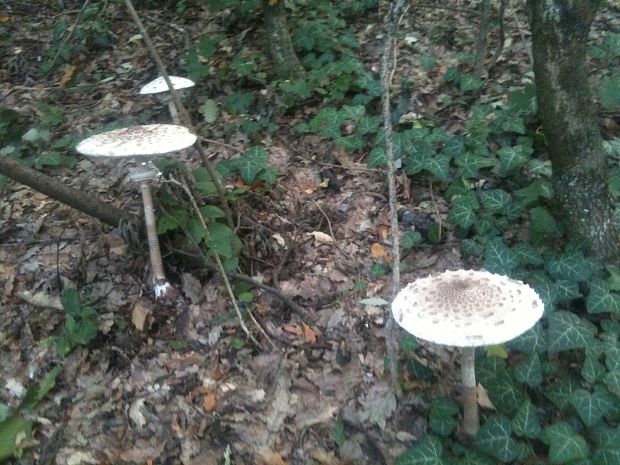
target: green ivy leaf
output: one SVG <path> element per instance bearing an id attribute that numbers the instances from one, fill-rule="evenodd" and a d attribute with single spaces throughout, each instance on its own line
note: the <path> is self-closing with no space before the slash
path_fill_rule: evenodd
<path id="1" fill-rule="evenodd" d="M 421 442 L 415 445 L 399 456 L 395 461 L 395 465 L 442 465 L 441 456 L 443 453 L 443 446 L 440 440 L 432 436 L 426 436 Z"/>
<path id="2" fill-rule="evenodd" d="M 452 400 L 442 396 L 434 397 L 433 399 L 430 412 L 429 421 L 429 425 L 433 432 L 443 437 L 449 437 L 456 428 L 457 424 L 455 417 L 459 411 L 458 407 Z"/>
<path id="3" fill-rule="evenodd" d="M 467 194 L 457 195 L 452 198 L 452 207 L 448 214 L 448 221 L 458 226 L 460 226 L 466 229 L 470 227 L 474 224 L 476 219 L 475 210 L 479 208 L 479 205 L 475 195 L 473 192 L 468 192 Z"/>
<path id="4" fill-rule="evenodd" d="M 617 344 L 617 336 L 615 333 L 613 336 L 613 341 L 611 346 L 605 348 L 605 365 L 609 371 L 620 371 L 620 348 Z"/>
<path id="5" fill-rule="evenodd" d="M 399 339 L 399 347 L 401 351 L 405 352 L 409 352 L 413 353 L 417 349 L 419 345 L 417 340 L 414 336 L 410 334 L 405 331 L 401 331 Z"/>
<path id="6" fill-rule="evenodd" d="M 521 242 L 513 246 L 512 250 L 517 256 L 521 265 L 526 265 L 539 266 L 544 264 L 544 258 L 536 248 L 530 244 L 523 242 Z"/>
<path id="7" fill-rule="evenodd" d="M 579 388 L 578 382 L 572 376 L 561 380 L 549 387 L 544 391 L 544 395 L 561 411 L 566 411 L 570 406 L 573 393 Z"/>
<path id="8" fill-rule="evenodd" d="M 401 237 L 400 243 L 404 250 L 408 250 L 412 248 L 417 244 L 421 242 L 422 238 L 421 234 L 417 231 L 406 231 Z"/>
<path id="9" fill-rule="evenodd" d="M 588 382 L 592 384 L 602 377 L 606 372 L 605 368 L 602 364 L 598 359 L 598 356 L 590 351 L 586 350 L 586 357 L 583 363 L 581 370 L 581 374 L 584 379 Z"/>
<path id="10" fill-rule="evenodd" d="M 369 134 L 373 134 L 377 132 L 381 124 L 381 118 L 374 116 L 365 116 L 360 119 L 357 125 L 356 130 L 359 134 L 364 135 Z"/>
<path id="11" fill-rule="evenodd" d="M 465 147 L 464 144 L 464 136 L 458 135 L 450 138 L 443 147 L 442 152 L 446 154 L 455 159 L 457 159 L 463 152 Z"/>
<path id="12" fill-rule="evenodd" d="M 433 157 L 431 157 L 425 160 L 423 168 L 432 174 L 439 179 L 445 181 L 449 179 L 450 175 L 450 164 L 451 156 L 444 154 L 440 154 Z"/>
<path id="13" fill-rule="evenodd" d="M 522 135 L 526 133 L 526 129 L 525 124 L 522 117 L 518 116 L 511 116 L 506 119 L 502 124 L 502 129 L 507 132 L 513 132 Z"/>
<path id="14" fill-rule="evenodd" d="M 343 105 L 340 110 L 341 115 L 343 120 L 348 120 L 359 121 L 366 113 L 366 109 L 364 105 Z"/>
<path id="15" fill-rule="evenodd" d="M 564 464 L 586 459 L 589 455 L 589 449 L 586 441 L 582 436 L 575 434 L 572 428 L 568 423 L 563 422 L 559 422 L 545 428 L 543 432 L 543 438 L 549 446 L 549 459 L 551 464 Z"/>
<path id="16" fill-rule="evenodd" d="M 542 366 L 538 354 L 533 353 L 529 355 L 520 363 L 514 368 L 515 379 L 532 387 L 538 386 L 543 382 Z"/>
<path id="17" fill-rule="evenodd" d="M 496 152 L 500 162 L 500 170 L 502 175 L 508 175 L 524 166 L 529 161 L 529 155 L 524 150 L 522 146 L 516 146 L 512 147 L 503 147 Z"/>
<path id="18" fill-rule="evenodd" d="M 548 322 L 549 326 L 547 332 L 548 348 L 549 352 L 556 352 L 575 349 L 585 349 L 593 344 L 596 333 L 596 328 L 590 323 L 580 318 L 574 313 L 566 311 L 557 311 L 548 316 Z"/>
<path id="19" fill-rule="evenodd" d="M 223 105 L 227 112 L 234 116 L 242 114 L 248 113 L 250 106 L 254 103 L 255 99 L 254 95 L 249 92 L 235 92 L 225 98 Z"/>
<path id="20" fill-rule="evenodd" d="M 519 265 L 519 257 L 506 245 L 501 237 L 495 237 L 486 243 L 485 254 L 484 268 L 490 272 L 507 275 Z"/>
<path id="21" fill-rule="evenodd" d="M 511 198 L 510 194 L 505 191 L 501 189 L 493 189 L 486 191 L 482 191 L 479 195 L 482 206 L 491 212 L 495 213 L 500 212 L 511 202 Z"/>
<path id="22" fill-rule="evenodd" d="M 568 300 L 578 298 L 582 296 L 579 290 L 579 286 L 577 282 L 568 280 L 559 279 L 556 282 L 557 299 L 564 300 Z"/>
<path id="23" fill-rule="evenodd" d="M 535 158 L 528 161 L 527 166 L 528 172 L 532 175 L 542 176 L 547 177 L 551 177 L 552 173 L 552 169 L 550 163 L 546 161 Z"/>
<path id="24" fill-rule="evenodd" d="M 592 314 L 609 312 L 612 313 L 620 313 L 620 299 L 617 294 L 610 292 L 610 287 L 606 282 L 599 280 L 594 280 L 589 283 L 589 294 L 586 301 L 588 313 Z"/>
<path id="25" fill-rule="evenodd" d="M 491 167 L 495 165 L 495 161 L 488 157 L 477 155 L 470 151 L 466 151 L 466 152 L 454 158 L 457 166 L 457 176 L 468 178 L 479 178 L 479 169 L 487 167 Z"/>
<path id="26" fill-rule="evenodd" d="M 612 371 L 614 372 L 609 372 L 605 375 L 604 380 L 605 384 L 610 392 L 614 394 L 620 398 L 620 371 Z"/>
<path id="27" fill-rule="evenodd" d="M 544 331 L 540 323 L 536 323 L 533 327 L 528 330 L 518 337 L 506 343 L 511 348 L 528 354 L 535 353 L 543 353 L 546 349 L 547 345 Z"/>
<path id="28" fill-rule="evenodd" d="M 583 389 L 579 389 L 572 393 L 571 404 L 575 409 L 579 416 L 586 426 L 591 427 L 598 423 L 602 419 L 604 414 L 608 412 L 613 406 L 608 397 L 599 392 L 595 392 L 591 393 Z"/>
<path id="29" fill-rule="evenodd" d="M 476 91 L 480 89 L 485 85 L 482 81 L 475 78 L 469 74 L 462 74 L 459 81 L 459 86 L 460 90 L 464 93 Z"/>
<path id="30" fill-rule="evenodd" d="M 540 197 L 550 199 L 553 195 L 553 190 L 549 181 L 539 179 L 534 181 L 528 186 L 514 192 L 515 197 L 521 200 L 525 204 L 529 204 L 537 201 Z"/>
<path id="31" fill-rule="evenodd" d="M 342 116 L 336 108 L 328 107 L 323 109 L 309 122 L 309 127 L 313 132 L 317 132 L 326 137 L 337 138 L 341 137 L 342 135 L 340 128 L 343 122 Z"/>
<path id="32" fill-rule="evenodd" d="M 499 412 L 508 415 L 512 415 L 517 408 L 526 400 L 525 396 L 521 387 L 514 379 L 510 373 L 506 368 L 506 363 L 503 359 L 496 357 L 488 357 L 476 362 L 476 373 L 479 381 L 487 390 L 491 399 Z"/>
<path id="33" fill-rule="evenodd" d="M 268 166 L 268 156 L 266 152 L 262 147 L 254 146 L 249 149 L 240 157 L 234 160 L 235 165 L 243 179 L 247 184 L 251 184 L 255 179 L 258 173 L 263 169 Z"/>
<path id="34" fill-rule="evenodd" d="M 535 207 L 529 210 L 530 220 L 530 228 L 533 242 L 538 245 L 544 244 L 553 238 L 558 238 L 562 236 L 562 232 L 553 217 L 545 207 Z"/>
<path id="35" fill-rule="evenodd" d="M 384 149 L 376 147 L 372 149 L 370 154 L 368 158 L 367 165 L 370 168 L 376 168 L 385 165 L 387 161 L 386 155 Z"/>
<path id="36" fill-rule="evenodd" d="M 511 462 L 519 456 L 519 449 L 517 443 L 512 436 L 512 426 L 510 420 L 504 416 L 496 415 L 491 415 L 482 426 L 475 439 L 475 445 L 484 452 L 504 462 Z"/>
<path id="37" fill-rule="evenodd" d="M 512 421 L 512 427 L 515 433 L 520 436 L 524 436 L 531 439 L 535 439 L 539 437 L 542 431 L 542 429 L 537 415 L 535 406 L 527 399 L 519 408 Z"/>
<path id="38" fill-rule="evenodd" d="M 575 281 L 586 281 L 598 267 L 593 260 L 585 258 L 583 252 L 575 248 L 566 251 L 562 254 L 550 258 L 547 263 L 547 269 L 550 274 L 557 279 L 565 279 Z"/>

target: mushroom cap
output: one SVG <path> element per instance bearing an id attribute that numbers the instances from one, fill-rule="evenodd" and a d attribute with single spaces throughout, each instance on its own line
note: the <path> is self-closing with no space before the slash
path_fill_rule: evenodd
<path id="1" fill-rule="evenodd" d="M 83 155 L 102 157 L 117 157 L 150 158 L 186 148 L 194 144 L 197 137 L 189 131 L 186 127 L 168 124 L 152 124 L 150 125 L 138 125 L 114 130 L 94 135 L 82 141 L 77 145 L 76 150 Z"/>
<path id="2" fill-rule="evenodd" d="M 139 94 L 143 95 L 146 94 L 153 94 L 157 93 L 168 92 L 169 88 L 164 78 L 161 76 L 157 78 L 146 84 L 140 89 Z M 169 76 L 171 82 L 175 90 L 176 89 L 182 89 L 192 87 L 196 84 L 191 79 L 175 76 Z"/>
<path id="3" fill-rule="evenodd" d="M 473 347 L 503 343 L 517 337 L 535 324 L 543 314 L 544 305 L 537 293 L 527 284 L 504 276 L 484 271 L 460 270 L 446 272 L 419 279 L 409 284 L 398 293 L 391 306 L 395 321 L 408 332 L 424 340 L 441 344 L 462 347 Z"/>

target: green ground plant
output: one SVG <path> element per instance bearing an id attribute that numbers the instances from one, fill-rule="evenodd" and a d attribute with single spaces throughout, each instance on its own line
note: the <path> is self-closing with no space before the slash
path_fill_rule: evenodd
<path id="1" fill-rule="evenodd" d="M 50 341 L 55 345 L 60 356 L 64 357 L 72 351 L 77 346 L 86 346 L 96 337 L 97 331 L 97 318 L 98 314 L 95 308 L 91 306 L 83 304 L 78 290 L 68 289 L 62 294 L 61 301 L 65 315 L 65 322 L 62 329 L 59 334 L 51 337 Z"/>
<path id="2" fill-rule="evenodd" d="M 14 408 L 10 408 L 6 405 L 0 402 L 0 461 L 13 457 L 19 458 L 22 454 L 25 447 L 31 446 L 30 442 L 32 431 L 36 416 L 33 410 L 47 395 L 55 387 L 56 379 L 60 372 L 60 367 L 54 367 L 37 383 L 28 390 L 18 406 Z"/>
<path id="3" fill-rule="evenodd" d="M 429 411 L 429 435 L 397 459 L 397 465 L 430 464 L 477 464 L 524 463 L 534 460 L 545 460 L 552 464 L 620 464 L 620 352 L 619 345 L 620 281 L 616 267 L 606 267 L 587 256 L 580 244 L 566 242 L 561 225 L 552 216 L 553 189 L 550 180 L 551 166 L 541 155 L 538 138 L 528 127 L 536 108 L 531 85 L 513 93 L 503 102 L 473 107 L 465 132 L 449 137 L 431 137 L 432 131 L 417 129 L 415 148 L 403 146 L 403 132 L 397 140 L 404 171 L 411 175 L 425 171 L 445 183 L 444 195 L 451 203 L 448 219 L 460 239 L 463 253 L 473 265 L 529 282 L 543 299 L 546 309 L 543 321 L 517 339 L 507 344 L 509 351 L 481 351 L 476 367 L 477 379 L 487 390 L 496 410 L 487 413 L 480 431 L 470 446 L 463 445 L 455 436 L 458 410 L 453 400 L 440 398 L 434 400 Z"/>

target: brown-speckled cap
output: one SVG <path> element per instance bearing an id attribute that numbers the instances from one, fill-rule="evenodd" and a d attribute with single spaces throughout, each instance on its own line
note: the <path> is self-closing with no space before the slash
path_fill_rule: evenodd
<path id="1" fill-rule="evenodd" d="M 504 276 L 483 271 L 460 270 L 445 272 L 416 280 L 401 290 L 394 300 L 391 307 L 396 322 L 410 333 L 422 339 L 441 344 L 462 347 L 472 347 L 497 344 L 513 339 L 532 327 L 542 316 L 544 305 L 535 291 L 525 283 Z"/>
<path id="2" fill-rule="evenodd" d="M 196 135 L 192 134 L 186 127 L 168 124 L 152 124 L 150 125 L 139 125 L 115 130 L 95 135 L 84 140 L 77 145 L 76 150 L 83 155 L 103 157 L 153 157 L 184 149 L 194 144 L 196 140 Z"/>

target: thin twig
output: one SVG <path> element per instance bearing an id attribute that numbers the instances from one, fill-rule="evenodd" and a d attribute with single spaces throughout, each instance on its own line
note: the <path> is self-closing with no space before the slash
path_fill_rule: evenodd
<path id="1" fill-rule="evenodd" d="M 325 219 L 326 219 L 331 238 L 335 241 L 333 242 L 336 243 L 336 239 L 332 228 L 332 224 L 330 219 L 328 216 L 319 204 L 313 198 L 312 200 L 313 202 Z"/>
<path id="2" fill-rule="evenodd" d="M 381 173 L 382 170 L 375 168 L 369 168 L 361 166 L 354 166 L 324 162 L 318 162 L 319 165 L 328 167 L 341 169 L 351 171 L 355 171 L 375 173 Z"/>
<path id="3" fill-rule="evenodd" d="M 404 4 L 404 0 L 396 0 L 391 6 L 384 22 L 386 32 L 385 43 L 381 61 L 382 106 L 383 112 L 389 197 L 390 220 L 393 258 L 392 267 L 392 298 L 394 298 L 400 289 L 400 243 L 397 207 L 393 131 L 391 119 L 391 111 L 390 86 L 393 73 L 396 67 L 393 61 L 395 50 L 395 36 L 400 13 Z M 390 376 L 395 393 L 398 398 L 402 397 L 402 390 L 398 381 L 396 340 L 395 333 L 395 321 L 392 313 L 388 307 L 385 318 L 385 330 L 386 348 L 389 361 Z"/>
<path id="4" fill-rule="evenodd" d="M 133 20 L 141 34 L 149 51 L 168 87 L 173 101 L 181 117 L 181 122 L 192 132 L 196 134 L 196 128 L 192 121 L 186 108 L 183 104 L 179 94 L 170 81 L 170 77 L 162 60 L 135 9 L 131 0 L 125 0 L 126 6 Z M 234 230 L 234 225 L 232 213 L 226 195 L 226 191 L 218 176 L 214 166 L 199 139 L 194 145 L 198 151 L 205 166 L 217 190 L 221 205 L 225 213 L 227 223 L 230 228 Z"/>
<path id="5" fill-rule="evenodd" d="M 198 137 L 203 141 L 212 144 L 221 146 L 232 150 L 239 153 L 244 153 L 244 150 L 242 149 L 226 143 L 212 139 L 204 137 L 199 135 Z"/>
<path id="6" fill-rule="evenodd" d="M 259 348 L 261 346 L 251 333 L 245 324 L 243 317 L 237 303 L 237 301 L 218 253 L 214 254 L 217 269 L 225 285 L 227 291 L 239 320 L 240 325 L 250 340 Z M 186 193 L 199 220 L 202 226 L 208 235 L 208 230 L 206 222 L 194 197 L 189 187 L 186 182 L 180 182 L 170 176 L 169 181 L 179 186 Z M 251 311 L 248 310 L 248 314 L 256 327 L 263 335 L 273 348 L 278 349 L 275 344 L 260 325 L 253 315 Z"/>

